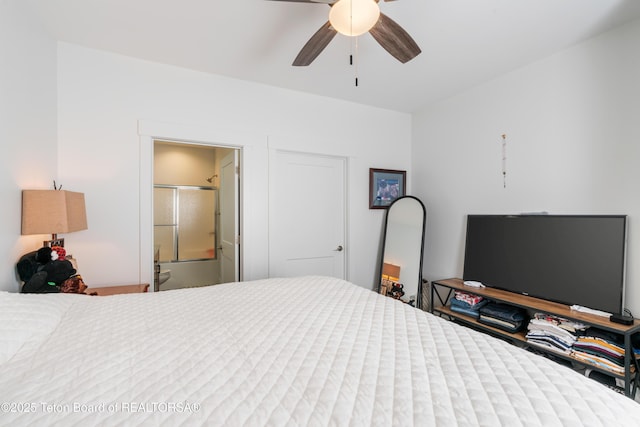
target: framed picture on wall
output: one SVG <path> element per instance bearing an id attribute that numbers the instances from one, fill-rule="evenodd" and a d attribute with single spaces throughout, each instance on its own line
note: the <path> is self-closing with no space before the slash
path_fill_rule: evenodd
<path id="1" fill-rule="evenodd" d="M 406 171 L 385 169 L 377 169 L 371 168 L 369 171 L 369 209 L 385 209 L 396 199 L 405 195 L 406 177 Z"/>

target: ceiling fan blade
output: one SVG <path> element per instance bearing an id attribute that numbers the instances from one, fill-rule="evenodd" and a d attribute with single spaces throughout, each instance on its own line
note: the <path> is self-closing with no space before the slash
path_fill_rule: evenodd
<path id="1" fill-rule="evenodd" d="M 381 13 L 379 20 L 369 32 L 379 44 L 393 56 L 401 62 L 406 63 L 421 53 L 421 49 L 409 34 L 397 23 L 387 16 Z"/>
<path id="2" fill-rule="evenodd" d="M 309 66 L 315 59 L 325 48 L 338 32 L 331 26 L 330 22 L 327 21 L 308 41 L 301 50 L 295 59 L 292 65 L 295 66 Z"/>

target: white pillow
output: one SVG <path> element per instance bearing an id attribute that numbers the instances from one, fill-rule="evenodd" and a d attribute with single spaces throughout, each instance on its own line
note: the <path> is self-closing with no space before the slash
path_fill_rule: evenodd
<path id="1" fill-rule="evenodd" d="M 32 348 L 37 348 L 56 328 L 65 312 L 76 299 L 71 295 L 65 294 L 23 294 L 0 291 L 0 364 L 8 361 L 17 353 L 22 350 L 26 351 Z"/>

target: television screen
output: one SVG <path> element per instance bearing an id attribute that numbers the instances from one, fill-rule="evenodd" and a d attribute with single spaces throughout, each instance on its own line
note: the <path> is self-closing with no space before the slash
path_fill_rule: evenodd
<path id="1" fill-rule="evenodd" d="M 468 215 L 463 279 L 479 281 L 488 286 L 570 305 L 577 305 L 611 313 L 622 313 L 624 308 L 625 251 L 626 241 L 626 215 Z"/>

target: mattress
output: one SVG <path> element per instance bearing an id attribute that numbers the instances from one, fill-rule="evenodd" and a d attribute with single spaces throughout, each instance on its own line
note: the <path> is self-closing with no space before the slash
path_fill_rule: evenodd
<path id="1" fill-rule="evenodd" d="M 637 425 L 640 415 L 639 404 L 568 368 L 484 334 L 463 327 L 342 280 L 320 277 L 270 279 L 156 293 L 116 295 L 103 297 L 62 294 L 35 295 L 0 293 L 0 426 L 43 425 L 66 426 L 191 426 L 195 425 L 258 426 L 572 426 Z"/>

